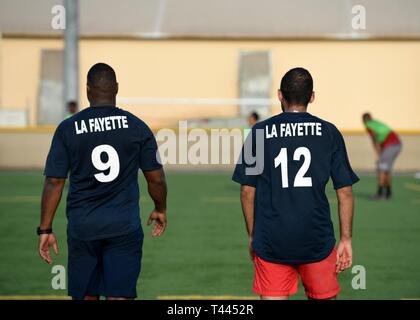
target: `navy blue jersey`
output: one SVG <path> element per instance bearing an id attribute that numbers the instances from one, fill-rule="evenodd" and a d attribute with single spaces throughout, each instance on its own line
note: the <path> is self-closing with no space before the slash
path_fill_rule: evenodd
<path id="1" fill-rule="evenodd" d="M 155 170 L 162 167 L 158 158 L 156 141 L 151 130 L 145 123 L 130 113 L 113 106 L 90 107 L 63 121 L 56 129 L 46 163 L 44 175 L 48 177 L 66 178 L 70 171 L 70 185 L 67 200 L 68 233 L 74 238 L 87 241 L 128 234 L 141 228 L 139 214 L 139 196 L 138 173 L 139 169 L 146 171 Z"/>
<path id="2" fill-rule="evenodd" d="M 253 247 L 257 255 L 267 261 L 286 264 L 300 264 L 320 261 L 327 257 L 334 248 L 335 240 L 329 205 L 325 191 L 326 185 L 331 176 L 335 190 L 358 182 L 358 178 L 351 168 L 342 135 L 334 125 L 305 112 L 299 113 L 286 112 L 256 124 L 248 138 L 254 142 L 250 151 L 257 154 L 258 166 L 246 159 L 244 148 L 233 175 L 233 180 L 243 185 L 256 186 L 254 236 Z M 258 171 L 253 173 L 249 170 L 256 167 Z"/>

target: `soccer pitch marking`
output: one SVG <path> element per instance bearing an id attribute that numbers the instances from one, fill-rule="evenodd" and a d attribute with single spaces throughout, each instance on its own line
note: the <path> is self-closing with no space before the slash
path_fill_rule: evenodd
<path id="1" fill-rule="evenodd" d="M 420 186 L 419 184 L 409 183 L 405 183 L 404 185 L 406 189 L 408 189 L 414 191 L 420 192 Z"/>
<path id="2" fill-rule="evenodd" d="M 0 295 L 0 300 L 68 300 L 72 299 L 68 296 L 52 295 Z"/>
<path id="3" fill-rule="evenodd" d="M 258 296 L 244 296 L 222 295 L 208 295 L 210 296 L 204 295 L 166 295 L 164 296 L 158 296 L 157 299 L 160 300 L 258 300 Z"/>
<path id="4" fill-rule="evenodd" d="M 41 197 L 39 196 L 1 196 L 0 198 L 0 202 L 6 203 L 15 202 L 20 202 L 39 203 L 41 199 Z"/>
<path id="5" fill-rule="evenodd" d="M 157 296 L 157 300 L 259 300 L 259 296 L 245 296 L 223 295 L 208 295 L 210 296 L 202 295 L 165 295 L 161 296 Z M 71 300 L 71 297 L 62 295 L 0 295 L 0 300 Z M 404 297 L 399 300 L 420 300 L 420 298 L 406 298 Z"/>
<path id="6" fill-rule="evenodd" d="M 258 296 L 245 296 L 223 295 L 216 295 L 212 296 L 200 295 L 167 295 L 162 296 L 158 296 L 156 300 L 258 300 Z M 52 295 L 0 295 L 0 300 L 68 300 L 72 299 L 68 296 Z"/>

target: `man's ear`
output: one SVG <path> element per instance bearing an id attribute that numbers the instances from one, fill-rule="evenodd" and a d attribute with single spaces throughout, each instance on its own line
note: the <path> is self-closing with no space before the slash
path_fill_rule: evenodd
<path id="1" fill-rule="evenodd" d="M 313 90 L 310 101 L 309 102 L 309 103 L 313 103 L 315 99 L 315 93 Z"/>
<path id="2" fill-rule="evenodd" d="M 86 92 L 89 93 L 90 92 L 90 88 L 88 84 L 86 84 Z"/>
<path id="3" fill-rule="evenodd" d="M 278 97 L 279 101 L 283 103 L 284 102 L 284 98 L 282 93 L 280 89 L 278 91 Z"/>
<path id="4" fill-rule="evenodd" d="M 118 82 L 116 83 L 115 94 L 118 94 L 119 89 L 119 85 Z"/>

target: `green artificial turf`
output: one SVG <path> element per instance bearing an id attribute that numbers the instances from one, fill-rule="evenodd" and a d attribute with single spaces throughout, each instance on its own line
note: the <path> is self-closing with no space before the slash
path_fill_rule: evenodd
<path id="1" fill-rule="evenodd" d="M 141 277 L 138 283 L 139 299 L 152 299 L 168 296 L 253 296 L 251 291 L 253 268 L 247 252 L 247 239 L 239 201 L 239 186 L 231 182 L 229 173 L 168 172 L 167 177 L 169 189 L 167 233 L 161 238 L 151 238 L 149 229 L 146 225 Z M 355 186 L 356 208 L 353 239 L 354 265 L 363 265 L 366 269 L 366 290 L 354 290 L 351 285 L 353 274 L 348 270 L 339 277 L 342 289 L 340 299 L 387 299 L 420 298 L 420 181 L 410 177 L 395 177 L 394 182 L 395 197 L 390 201 L 375 202 L 368 198 L 375 189 L 375 178 L 370 176 L 362 176 L 360 182 Z M 40 172 L 15 172 L 1 171 L 0 179 L 0 296 L 66 296 L 66 290 L 54 290 L 51 286 L 51 267 L 40 260 L 37 253 L 37 237 L 34 230 L 39 223 L 40 194 L 42 190 L 43 178 Z M 54 264 L 66 265 L 67 246 L 66 239 L 65 196 L 57 212 L 54 224 L 60 251 L 59 256 L 54 258 Z M 145 221 L 153 205 L 147 194 L 143 179 L 141 179 L 142 201 L 141 221 Z M 333 189 L 329 186 L 328 191 L 334 223 L 338 237 L 337 203 Z M 291 299 L 304 299 L 303 289 Z"/>

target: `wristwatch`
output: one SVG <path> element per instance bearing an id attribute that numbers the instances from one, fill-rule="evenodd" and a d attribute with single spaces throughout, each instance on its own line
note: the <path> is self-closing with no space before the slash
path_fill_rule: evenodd
<path id="1" fill-rule="evenodd" d="M 37 235 L 48 234 L 49 234 L 53 233 L 52 228 L 46 229 L 42 229 L 39 227 L 37 227 Z"/>

